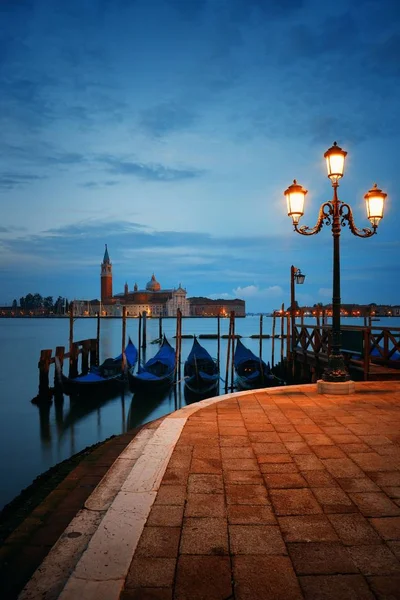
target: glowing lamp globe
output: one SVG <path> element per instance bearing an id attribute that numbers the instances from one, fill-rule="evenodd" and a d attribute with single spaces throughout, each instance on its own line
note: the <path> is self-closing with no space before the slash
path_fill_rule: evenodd
<path id="1" fill-rule="evenodd" d="M 328 176 L 332 181 L 336 182 L 343 176 L 344 172 L 344 166 L 345 158 L 348 153 L 337 145 L 337 142 L 334 142 L 333 146 L 326 151 L 324 155 L 326 162 L 327 166 Z"/>
<path id="2" fill-rule="evenodd" d="M 292 217 L 293 224 L 297 225 L 301 217 L 304 213 L 304 205 L 305 197 L 308 192 L 300 185 L 294 180 L 292 185 L 288 187 L 284 193 L 287 202 L 288 216 Z"/>
<path id="3" fill-rule="evenodd" d="M 377 184 L 374 184 L 373 188 L 368 191 L 364 196 L 366 203 L 367 216 L 369 220 L 374 227 L 378 226 L 381 219 L 383 218 L 385 201 L 387 196 L 387 194 L 377 187 Z"/>

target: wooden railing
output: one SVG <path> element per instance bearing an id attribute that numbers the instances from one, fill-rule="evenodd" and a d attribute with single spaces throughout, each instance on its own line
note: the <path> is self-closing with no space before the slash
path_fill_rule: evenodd
<path id="1" fill-rule="evenodd" d="M 394 369 L 400 369 L 400 328 L 392 327 L 376 327 L 342 326 L 341 348 L 348 365 L 361 367 L 364 373 L 364 378 L 367 379 L 372 365 L 379 365 Z M 293 331 L 294 341 L 294 353 L 306 356 L 312 355 L 316 360 L 326 361 L 331 349 L 331 327 L 327 325 L 316 326 L 296 324 Z M 290 350 L 287 354 L 290 358 Z"/>

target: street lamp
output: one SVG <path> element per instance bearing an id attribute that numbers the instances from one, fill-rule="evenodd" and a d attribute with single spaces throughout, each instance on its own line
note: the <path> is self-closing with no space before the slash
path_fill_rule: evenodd
<path id="1" fill-rule="evenodd" d="M 348 393 L 355 388 L 347 383 L 350 379 L 341 352 L 340 310 L 341 299 L 340 294 L 340 247 L 339 243 L 341 230 L 347 223 L 351 232 L 358 237 L 368 238 L 375 234 L 380 221 L 383 217 L 385 200 L 387 195 L 375 185 L 365 195 L 367 216 L 373 228 L 358 229 L 355 224 L 351 207 L 346 203 L 339 200 L 338 195 L 339 180 L 343 177 L 346 152 L 335 143 L 324 155 L 326 161 L 328 174 L 333 188 L 333 200 L 323 203 L 320 207 L 317 222 L 314 227 L 303 226 L 299 227 L 299 222 L 304 213 L 304 204 L 307 191 L 295 180 L 284 193 L 287 202 L 288 216 L 292 217 L 294 229 L 297 233 L 304 235 L 313 235 L 319 233 L 324 224 L 331 225 L 333 240 L 333 268 L 332 329 L 332 345 L 327 367 L 322 376 L 322 383 L 319 387 L 319 391 L 328 391 L 332 393 Z M 323 386 L 324 382 L 343 384 L 339 386 Z"/>
<path id="2" fill-rule="evenodd" d="M 300 269 L 292 265 L 291 268 L 291 329 L 291 339 L 292 359 L 294 354 L 295 342 L 294 338 L 295 316 L 295 284 L 303 284 L 305 279 L 305 274 L 302 273 Z"/>

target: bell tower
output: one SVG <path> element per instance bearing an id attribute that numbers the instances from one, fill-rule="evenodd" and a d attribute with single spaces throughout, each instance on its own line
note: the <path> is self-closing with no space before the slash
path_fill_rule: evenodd
<path id="1" fill-rule="evenodd" d="M 107 243 L 105 246 L 105 251 L 103 261 L 101 265 L 101 302 L 105 303 L 112 298 L 112 264 L 109 257 L 107 246 Z"/>

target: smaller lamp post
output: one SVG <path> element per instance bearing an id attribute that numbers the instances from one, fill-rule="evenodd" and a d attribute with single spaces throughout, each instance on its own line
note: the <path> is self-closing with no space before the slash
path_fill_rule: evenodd
<path id="1" fill-rule="evenodd" d="M 291 268 L 291 340 L 292 360 L 294 360 L 295 336 L 294 337 L 295 319 L 295 284 L 303 284 L 305 279 L 305 274 L 302 273 L 300 269 L 292 265 Z"/>

